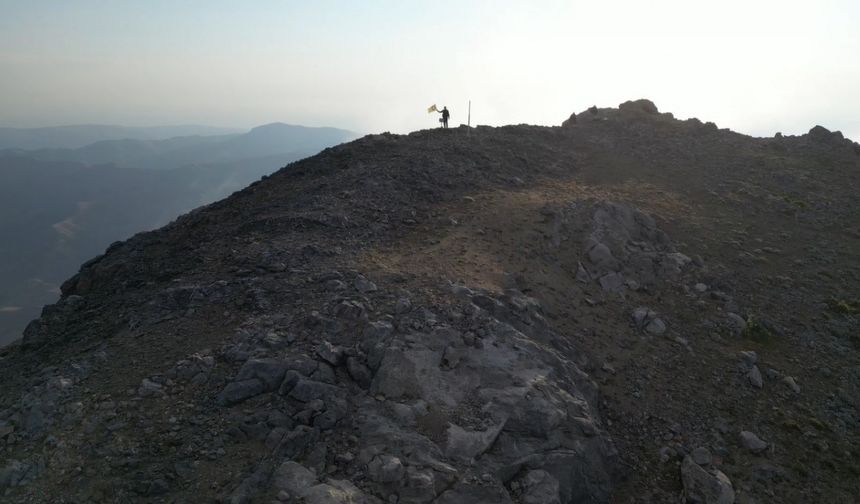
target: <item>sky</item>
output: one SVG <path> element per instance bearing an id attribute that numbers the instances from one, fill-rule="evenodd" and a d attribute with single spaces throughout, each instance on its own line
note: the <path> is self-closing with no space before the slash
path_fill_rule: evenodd
<path id="1" fill-rule="evenodd" d="M 436 126 L 438 115 L 426 113 L 429 105 L 449 106 L 452 124 L 466 123 L 471 99 L 471 124 L 559 124 L 571 114 L 593 106 L 613 106 L 630 99 L 647 98 L 679 118 L 696 117 L 749 135 L 802 134 L 818 123 L 860 141 L 860 4 L 857 0 L 662 0 L 518 1 L 492 0 L 317 0 L 312 2 L 284 0 L 0 0 L 0 126 L 30 127 L 70 124 L 120 124 L 130 126 L 189 124 L 246 127 L 277 121 L 314 126 L 337 126 L 365 133 L 388 131 L 401 133 Z"/>

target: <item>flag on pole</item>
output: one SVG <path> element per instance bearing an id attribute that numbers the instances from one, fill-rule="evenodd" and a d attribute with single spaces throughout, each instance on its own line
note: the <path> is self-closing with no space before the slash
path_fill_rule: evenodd
<path id="1" fill-rule="evenodd" d="M 428 113 L 437 112 L 438 112 L 438 110 L 435 104 L 434 104 L 428 108 L 427 111 Z"/>

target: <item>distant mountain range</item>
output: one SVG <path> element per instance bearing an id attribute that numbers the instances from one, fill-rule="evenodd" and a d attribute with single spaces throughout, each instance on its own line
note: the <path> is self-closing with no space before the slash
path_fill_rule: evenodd
<path id="1" fill-rule="evenodd" d="M 204 136 L 184 136 L 160 140 L 131 139 L 103 140 L 78 148 L 46 148 L 34 150 L 11 148 L 0 150 L 0 157 L 5 158 L 25 157 L 43 161 L 74 161 L 89 165 L 113 164 L 119 167 L 127 167 L 164 170 L 189 165 L 227 162 L 290 153 L 309 155 L 327 147 L 355 137 L 351 132 L 334 128 L 311 128 L 280 123 L 273 123 L 255 128 L 243 134 Z"/>
<path id="2" fill-rule="evenodd" d="M 42 305 L 53 302 L 57 295 L 57 286 L 76 271 L 80 263 L 101 252 L 112 242 L 166 224 L 182 213 L 220 199 L 291 162 L 356 137 L 355 133 L 333 128 L 312 128 L 276 123 L 255 128 L 243 134 L 230 134 L 186 136 L 158 140 L 140 139 L 103 140 L 77 148 L 48 147 L 32 150 L 9 148 L 0 151 L 0 345 L 17 338 L 28 321 L 37 316 Z"/>
<path id="3" fill-rule="evenodd" d="M 110 125 L 71 125 L 64 126 L 33 128 L 0 128 L 0 149 L 14 148 L 23 149 L 64 148 L 79 148 L 99 141 L 128 139 L 139 140 L 160 140 L 177 137 L 194 136 L 210 136 L 242 133 L 243 129 L 191 125 L 148 127 L 129 127 Z"/>

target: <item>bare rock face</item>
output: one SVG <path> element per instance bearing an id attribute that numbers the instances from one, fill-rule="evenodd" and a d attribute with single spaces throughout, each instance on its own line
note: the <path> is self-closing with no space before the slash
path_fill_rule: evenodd
<path id="1" fill-rule="evenodd" d="M 454 286 L 452 290 L 470 292 L 469 325 L 481 328 L 479 338 L 470 344 L 458 328 L 439 327 L 428 333 L 410 333 L 392 336 L 371 386 L 371 394 L 402 404 L 418 399 L 430 410 L 418 423 L 433 421 L 429 429 L 439 432 L 440 444 L 404 429 L 382 411 L 364 414 L 368 421 L 360 424 L 362 439 L 370 441 L 377 451 L 384 451 L 410 464 L 409 452 L 421 448 L 426 458 L 466 464 L 472 474 L 492 476 L 483 484 L 481 492 L 490 492 L 494 499 L 506 494 L 506 483 L 523 471 L 542 471 L 555 482 L 553 499 L 559 502 L 604 502 L 608 495 L 613 452 L 601 429 L 591 399 L 596 391 L 588 377 L 571 362 L 544 349 L 557 336 L 534 322 L 542 319 L 539 303 L 523 303 L 523 294 L 512 291 L 504 301 L 482 292 Z M 459 355 L 456 364 L 443 367 L 443 360 L 453 347 Z M 393 450 L 386 440 L 391 438 L 415 441 Z M 511 324 L 524 318 L 532 320 L 528 330 L 517 329 Z M 445 502 L 458 492 L 471 495 L 474 490 L 463 489 L 439 497 Z M 481 416 L 470 413 L 473 404 L 480 405 Z M 451 477 L 443 472 L 433 477 L 442 480 Z M 375 458 L 374 467 L 383 459 Z M 574 450 L 564 447 L 579 446 Z"/>

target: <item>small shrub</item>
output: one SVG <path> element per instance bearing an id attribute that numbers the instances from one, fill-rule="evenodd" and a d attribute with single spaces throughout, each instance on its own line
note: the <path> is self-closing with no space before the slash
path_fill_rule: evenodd
<path id="1" fill-rule="evenodd" d="M 760 341 L 769 339 L 771 337 L 771 333 L 765 326 L 758 322 L 751 316 L 748 316 L 746 326 L 742 332 L 742 337 Z"/>
<path id="2" fill-rule="evenodd" d="M 799 209 L 804 210 L 810 206 L 806 202 L 798 198 L 786 195 L 782 198 L 786 203 L 795 207 Z"/>
<path id="3" fill-rule="evenodd" d="M 831 298 L 828 302 L 827 300 L 828 308 L 835 313 L 847 315 L 855 315 L 860 314 L 860 300 L 856 299 L 851 300 Z"/>

